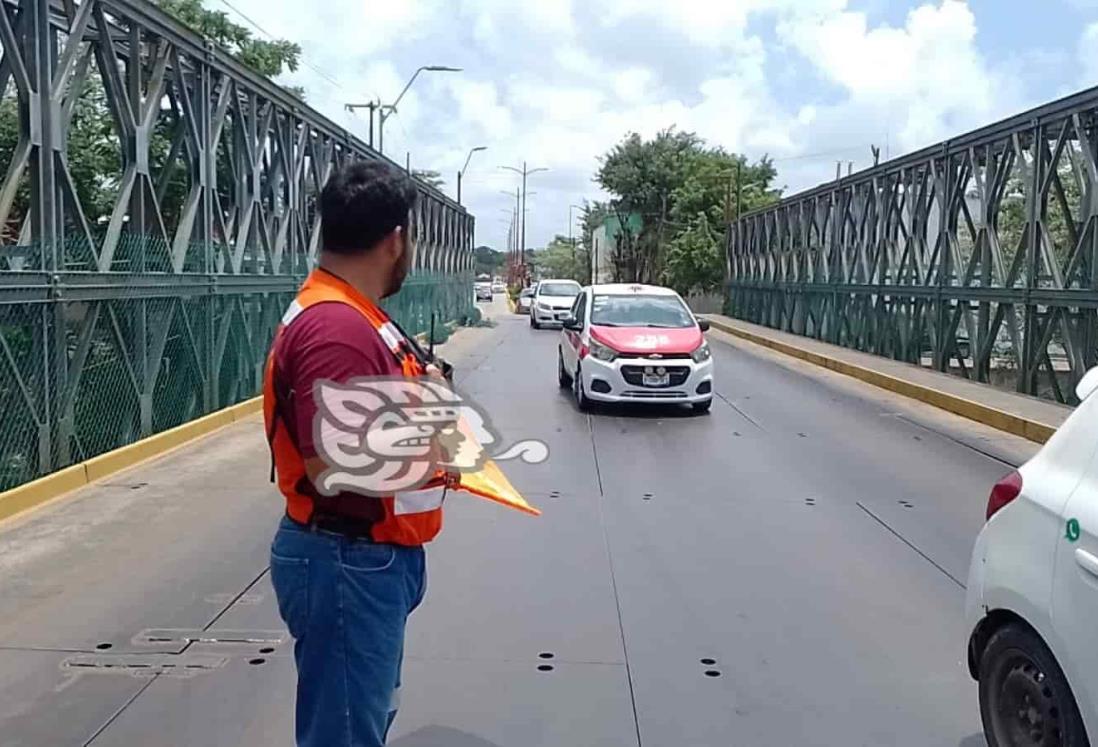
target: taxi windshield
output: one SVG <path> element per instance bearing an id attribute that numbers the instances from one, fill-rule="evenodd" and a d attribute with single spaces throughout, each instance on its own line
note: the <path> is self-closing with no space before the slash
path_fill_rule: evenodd
<path id="1" fill-rule="evenodd" d="M 555 283 L 550 282 L 541 284 L 538 289 L 538 295 L 544 296 L 563 297 L 574 297 L 579 294 L 580 287 L 578 284 L 565 282 Z"/>
<path id="2" fill-rule="evenodd" d="M 677 297 L 666 295 L 595 295 L 592 304 L 591 324 L 601 326 L 671 328 L 685 328 L 694 326 L 695 322 L 691 314 Z"/>

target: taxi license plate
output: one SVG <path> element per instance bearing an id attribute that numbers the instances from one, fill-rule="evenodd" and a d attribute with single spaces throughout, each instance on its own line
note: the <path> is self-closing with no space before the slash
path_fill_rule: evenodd
<path id="1" fill-rule="evenodd" d="M 670 378 L 670 374 L 643 374 L 642 381 L 644 386 L 653 387 L 669 386 Z"/>

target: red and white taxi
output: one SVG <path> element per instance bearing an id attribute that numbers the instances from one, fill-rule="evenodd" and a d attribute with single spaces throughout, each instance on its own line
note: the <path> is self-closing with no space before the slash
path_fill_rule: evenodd
<path id="1" fill-rule="evenodd" d="M 673 290 L 657 286 L 633 284 L 605 284 L 584 287 L 576 298 L 569 315 L 564 320 L 558 351 L 558 381 L 562 388 L 571 387 L 578 407 L 585 410 L 591 402 L 669 402 L 689 404 L 698 412 L 710 409 L 713 395 L 713 364 L 709 347 L 703 335 L 709 327 L 708 321 L 696 319 L 680 296 Z"/>

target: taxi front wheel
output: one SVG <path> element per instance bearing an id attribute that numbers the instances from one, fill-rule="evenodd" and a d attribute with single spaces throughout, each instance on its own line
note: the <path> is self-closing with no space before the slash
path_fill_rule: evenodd
<path id="1" fill-rule="evenodd" d="M 558 346 L 558 383 L 561 389 L 565 389 L 571 386 L 572 382 L 571 378 L 567 373 L 564 366 L 562 353 L 560 348 Z"/>
<path id="2" fill-rule="evenodd" d="M 582 373 L 578 364 L 573 379 L 573 391 L 577 409 L 581 412 L 585 412 L 590 411 L 591 401 L 587 396 L 584 389 Z"/>

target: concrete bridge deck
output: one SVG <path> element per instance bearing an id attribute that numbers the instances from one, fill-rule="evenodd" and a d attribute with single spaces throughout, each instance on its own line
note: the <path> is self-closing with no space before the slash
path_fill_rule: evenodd
<path id="1" fill-rule="evenodd" d="M 457 383 L 489 411 L 507 441 L 541 437 L 552 450 L 548 464 L 503 464 L 514 483 L 545 512 L 539 519 L 464 497 L 450 502 L 445 531 L 429 552 L 429 592 L 409 626 L 404 703 L 391 744 L 397 747 L 541 747 L 786 745 L 981 745 L 976 689 L 965 670 L 962 601 L 969 554 L 993 482 L 1036 449 L 1035 444 L 717 331 L 711 332 L 719 397 L 711 413 L 607 408 L 581 415 L 555 383 L 556 331 L 534 331 L 495 302 L 496 327 L 461 330 L 445 347 L 459 368 Z M 269 585 L 266 552 L 282 507 L 267 477 L 268 459 L 259 418 L 254 416 L 154 462 L 111 477 L 0 527 L 0 743 L 5 747 L 88 745 L 117 747 L 292 744 L 293 660 Z"/>

